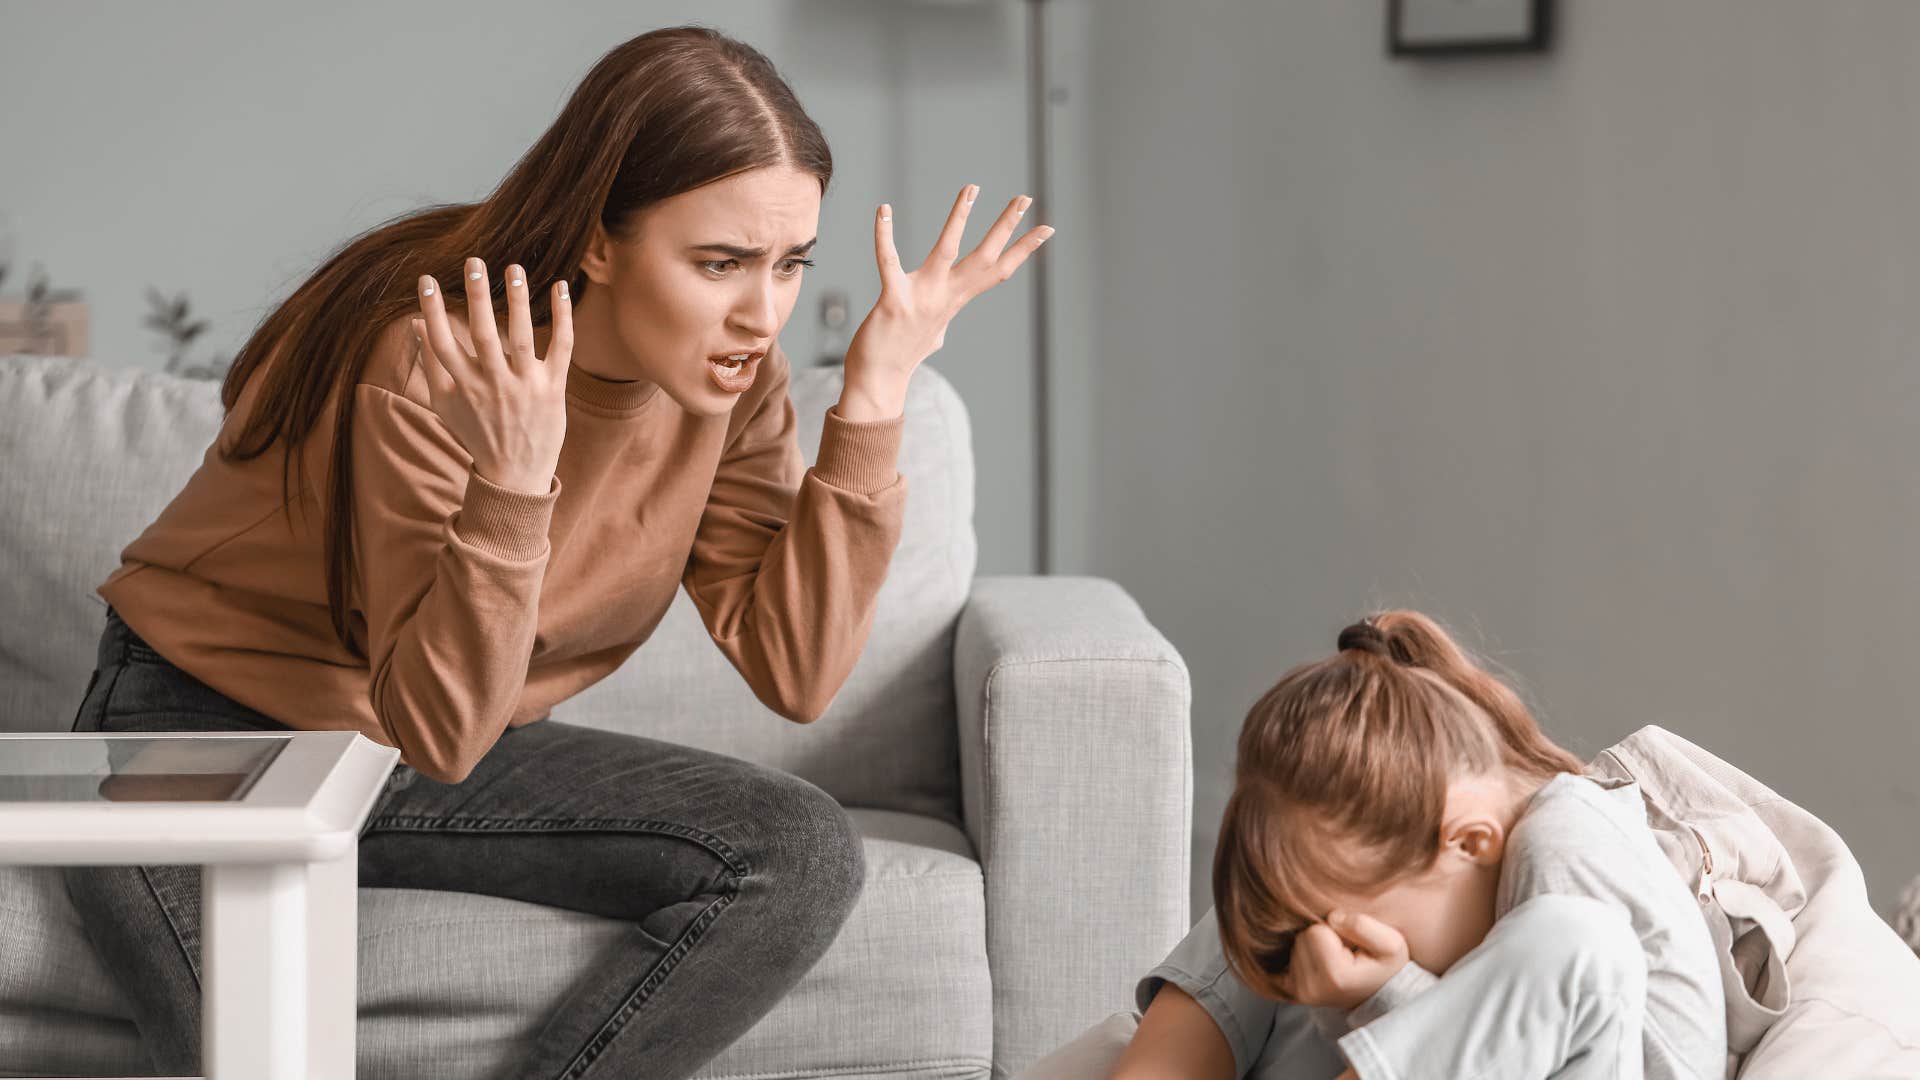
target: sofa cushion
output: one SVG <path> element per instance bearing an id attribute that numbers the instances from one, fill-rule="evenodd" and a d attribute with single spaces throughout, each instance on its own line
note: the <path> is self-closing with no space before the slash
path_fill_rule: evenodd
<path id="1" fill-rule="evenodd" d="M 911 383 L 900 464 L 910 489 L 902 538 L 881 593 L 869 645 L 828 713 L 809 727 L 791 725 L 762 706 L 712 643 L 683 591 L 651 640 L 614 675 L 554 710 L 557 719 L 649 735 L 742 757 L 799 774 L 848 804 L 958 818 L 958 762 L 952 677 L 952 632 L 971 583 L 976 551 L 971 522 L 973 481 L 968 420 L 955 392 L 937 373 L 924 366 Z M 69 726 L 87 683 L 105 606 L 92 591 L 118 564 L 119 554 L 191 476 L 217 431 L 222 414 L 215 383 L 62 358 L 0 356 L 0 612 L 0 730 L 60 730 Z M 839 396 L 839 369 L 795 369 L 792 389 L 804 455 L 812 460 L 827 407 Z"/>
<path id="2" fill-rule="evenodd" d="M 885 811 L 853 810 L 867 847 L 868 876 L 863 894 L 834 945 L 797 987 L 749 1032 L 700 1072 L 703 1078 L 878 1074 L 933 1078 L 986 1076 L 990 1068 L 992 1017 L 981 872 L 962 833 L 942 821 Z M 579 972 L 624 931 L 618 921 L 508 900 L 449 891 L 362 889 L 361 894 L 358 1076 L 365 1080 L 495 1076 L 533 1035 Z M 66 896 L 58 868 L 0 867 L 0 1075 L 143 1075 L 151 1072 L 120 994 L 100 965 Z"/>

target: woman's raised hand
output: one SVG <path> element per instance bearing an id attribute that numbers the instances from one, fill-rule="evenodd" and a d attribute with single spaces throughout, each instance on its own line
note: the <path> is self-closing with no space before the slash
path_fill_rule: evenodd
<path id="1" fill-rule="evenodd" d="M 490 483 L 512 490 L 543 496 L 550 491 L 566 429 L 565 395 L 573 336 L 567 283 L 562 279 L 551 286 L 552 331 L 546 358 L 537 357 L 525 273 L 519 265 L 507 266 L 507 341 L 503 349 L 496 326 L 486 266 L 479 258 L 469 258 L 464 271 L 468 331 L 475 352 L 471 355 L 454 336 L 437 281 L 426 275 L 417 282 L 422 318 L 412 319 L 413 332 L 421 342 L 432 407 L 473 459 L 473 469 Z"/>
<path id="2" fill-rule="evenodd" d="M 1024 195 L 1013 199 L 1001 213 L 976 248 L 962 258 L 958 253 L 964 228 L 979 186 L 970 184 L 962 190 L 932 251 L 917 269 L 905 272 L 894 244 L 891 207 L 883 205 L 875 215 L 875 245 L 882 295 L 851 341 L 846 360 L 846 385 L 838 411 L 850 421 L 899 416 L 904 406 L 907 380 L 920 363 L 943 346 L 947 325 L 968 302 L 1008 279 L 1055 232 L 1049 225 L 1031 229 L 1009 246 L 1009 240 L 1032 200 Z"/>

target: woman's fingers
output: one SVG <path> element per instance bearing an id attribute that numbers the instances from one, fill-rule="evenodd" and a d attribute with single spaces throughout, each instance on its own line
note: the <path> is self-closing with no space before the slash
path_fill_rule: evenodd
<path id="1" fill-rule="evenodd" d="M 510 367 L 517 371 L 523 371 L 536 361 L 529 292 L 523 267 L 511 263 L 506 270 L 506 291 L 508 334 L 506 354 Z"/>
<path id="2" fill-rule="evenodd" d="M 562 279 L 554 284 L 551 290 L 552 329 L 547 353 L 545 360 L 555 376 L 564 378 L 569 366 L 574 339 L 569 288 L 566 280 Z"/>
<path id="3" fill-rule="evenodd" d="M 552 333 L 546 358 L 536 356 L 530 289 L 524 267 L 514 263 L 506 268 L 507 341 L 503 349 L 492 313 L 491 298 L 484 262 L 469 258 L 464 268 L 470 338 L 474 352 L 469 352 L 454 335 L 440 290 L 434 278 L 422 275 L 417 284 L 422 315 L 418 322 L 423 345 L 438 363 L 432 370 L 447 376 L 449 386 L 481 369 L 490 354 L 510 371 L 521 371 L 542 358 L 564 371 L 570 364 L 573 336 L 570 299 L 565 279 L 555 283 L 551 292 Z"/>
<path id="4" fill-rule="evenodd" d="M 890 204 L 882 204 L 876 212 L 875 237 L 876 259 L 881 279 L 883 291 L 896 291 L 904 282 L 905 277 L 895 245 Z"/>
<path id="5" fill-rule="evenodd" d="M 1000 254 L 993 264 L 993 276 L 996 281 L 1004 281 L 1010 278 L 1055 232 L 1054 227 L 1042 225 L 1030 230 L 1010 247 Z"/>
<path id="6" fill-rule="evenodd" d="M 977 247 L 969 255 L 969 259 L 977 259 L 991 264 L 997 261 L 1018 223 L 1032 202 L 1030 197 L 1022 195 L 1013 199 L 996 219 Z"/>
<path id="7" fill-rule="evenodd" d="M 959 248 L 971 207 L 978 193 L 978 185 L 969 184 L 965 186 L 959 194 L 936 244 L 921 267 L 935 266 L 944 267 L 950 266 L 957 260 Z"/>
<path id="8" fill-rule="evenodd" d="M 490 285 L 487 269 L 483 261 L 477 258 L 468 258 L 465 264 L 464 277 L 467 302 L 467 319 L 470 337 L 480 364 L 504 363 L 491 298 Z"/>
<path id="9" fill-rule="evenodd" d="M 457 380 L 471 370 L 472 360 L 453 336 L 438 283 L 432 276 L 422 276 L 416 284 L 424 319 L 427 345 L 444 370 Z"/>

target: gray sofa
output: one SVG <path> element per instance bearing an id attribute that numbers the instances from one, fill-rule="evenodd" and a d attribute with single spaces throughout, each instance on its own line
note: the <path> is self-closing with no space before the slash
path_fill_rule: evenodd
<path id="1" fill-rule="evenodd" d="M 651 642 L 611 678 L 555 711 L 556 718 L 681 741 L 781 767 L 816 782 L 847 805 L 866 836 L 869 876 L 861 901 L 831 951 L 784 1002 L 701 1074 L 706 1077 L 1005 1077 L 1126 1003 L 1132 983 L 1187 929 L 1190 816 L 1189 677 L 1180 657 L 1115 584 L 1086 578 L 975 578 L 969 426 L 956 393 L 932 370 L 914 379 L 901 464 L 911 486 L 905 535 L 886 582 L 869 647 L 828 714 L 812 726 L 793 726 L 763 709 L 709 641 L 683 594 Z M 105 609 L 91 589 L 199 462 L 220 422 L 217 386 L 88 361 L 0 357 L 0 731 L 66 730 L 88 676 Z M 361 890 L 358 1075 L 364 1078 L 481 1077 L 497 1073 L 619 925 L 597 917 L 472 894 Z M 0 1075 L 118 1075 L 150 1072 L 121 999 L 89 947 L 55 870 L 0 866 Z M 821 414 L 838 393 L 837 370 L 796 371 L 793 392 L 808 456 L 817 444 Z"/>

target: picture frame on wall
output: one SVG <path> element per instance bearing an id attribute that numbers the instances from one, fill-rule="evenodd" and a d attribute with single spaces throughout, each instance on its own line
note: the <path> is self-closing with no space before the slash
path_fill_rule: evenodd
<path id="1" fill-rule="evenodd" d="M 1386 39 L 1390 56 L 1409 57 L 1545 52 L 1551 41 L 1551 0 L 1388 0 Z"/>

